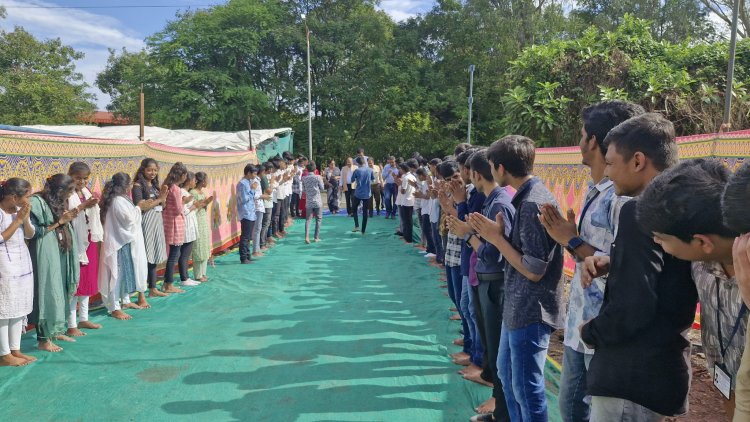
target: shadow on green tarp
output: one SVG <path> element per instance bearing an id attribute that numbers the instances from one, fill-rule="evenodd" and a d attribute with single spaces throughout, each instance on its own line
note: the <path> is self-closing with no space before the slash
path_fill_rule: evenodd
<path id="1" fill-rule="evenodd" d="M 474 407 L 489 397 L 491 390 L 460 379 L 447 355 L 459 350 L 450 342 L 458 336 L 459 322 L 448 321 L 450 301 L 439 286 L 440 269 L 425 265 L 423 256 L 392 234 L 395 221 L 370 219 L 367 238 L 351 232 L 351 218 L 327 216 L 323 223 L 321 244 L 305 245 L 302 241 L 303 223 L 297 222 L 281 245 L 251 265 L 239 265 L 236 253 L 217 258 L 216 268 L 209 268 L 210 281 L 183 294 L 151 300 L 153 309 L 132 312 L 132 321 L 117 321 L 99 312 L 91 319 L 105 326 L 66 347 L 60 354 L 34 352 L 33 332 L 24 336 L 23 347 L 41 360 L 25 368 L 0 368 L 0 420 L 80 421 L 99 420 L 156 421 L 169 420 L 240 421 L 467 421 Z M 560 421 L 556 398 L 560 371 L 548 363 L 547 374 L 550 421 Z"/>

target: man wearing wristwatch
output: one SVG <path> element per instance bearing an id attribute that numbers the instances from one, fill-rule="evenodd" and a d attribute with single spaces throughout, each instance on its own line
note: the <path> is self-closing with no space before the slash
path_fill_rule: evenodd
<path id="1" fill-rule="evenodd" d="M 606 101 L 589 107 L 583 110 L 580 146 L 583 164 L 590 168 L 593 181 L 590 186 L 581 209 L 580 222 L 576 226 L 576 217 L 572 210 L 568 211 L 567 219 L 563 217 L 555 207 L 545 204 L 540 211 L 540 220 L 550 236 L 567 250 L 576 262 L 576 268 L 570 288 L 568 310 L 565 326 L 563 364 L 560 386 L 559 405 L 563 421 L 588 421 L 591 407 L 585 402 L 586 389 L 580 387 L 585 385 L 588 365 L 593 356 L 594 350 L 587 347 L 580 338 L 579 326 L 598 315 L 603 301 L 606 277 L 594 279 L 590 285 L 582 285 L 581 278 L 584 258 L 596 255 L 608 255 L 615 236 L 615 227 L 620 208 L 629 198 L 615 196 L 613 182 L 604 176 L 606 166 L 603 142 L 608 132 L 615 126 L 631 117 L 644 113 L 643 107 L 623 101 Z"/>

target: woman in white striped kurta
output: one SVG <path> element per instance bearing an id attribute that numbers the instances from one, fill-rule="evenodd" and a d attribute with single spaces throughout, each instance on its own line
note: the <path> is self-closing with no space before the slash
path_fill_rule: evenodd
<path id="1" fill-rule="evenodd" d="M 157 277 L 156 267 L 167 260 L 164 226 L 162 215 L 162 209 L 166 196 L 166 191 L 162 192 L 159 187 L 158 173 L 159 169 L 158 163 L 153 159 L 147 158 L 142 161 L 135 178 L 135 183 L 132 191 L 133 201 L 143 212 L 142 225 L 145 241 L 145 246 L 148 265 L 148 280 L 149 297 L 167 295 L 156 288 Z"/>

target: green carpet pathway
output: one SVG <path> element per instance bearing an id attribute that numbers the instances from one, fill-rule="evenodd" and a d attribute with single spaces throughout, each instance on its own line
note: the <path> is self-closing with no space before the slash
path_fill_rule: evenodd
<path id="1" fill-rule="evenodd" d="M 209 268 L 210 281 L 181 295 L 152 299 L 152 309 L 131 312 L 132 321 L 117 321 L 99 312 L 91 319 L 105 326 L 74 343 L 59 343 L 66 349 L 58 354 L 40 353 L 34 349 L 33 332 L 24 336 L 23 349 L 41 359 L 25 368 L 0 368 L 0 420 L 9 421 L 155 421 L 178 420 L 224 421 L 467 421 L 476 405 L 488 397 L 492 390 L 462 380 L 447 355 L 459 349 L 450 343 L 458 336 L 459 322 L 448 321 L 450 301 L 438 287 L 441 270 L 426 265 L 423 257 L 392 234 L 395 221 L 373 218 L 366 238 L 351 232 L 352 221 L 345 217 L 325 217 L 320 244 L 303 244 L 304 223 L 297 220 L 288 238 L 252 265 L 239 265 L 236 252 L 216 259 L 216 268 Z M 550 402 L 550 420 L 558 420 L 556 402 Z"/>

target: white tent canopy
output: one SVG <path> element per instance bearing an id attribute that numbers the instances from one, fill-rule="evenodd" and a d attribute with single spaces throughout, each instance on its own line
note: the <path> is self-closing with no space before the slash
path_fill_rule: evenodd
<path id="1" fill-rule="evenodd" d="M 174 147 L 202 150 L 225 151 L 238 151 L 247 150 L 249 146 L 248 137 L 248 131 L 228 132 L 216 132 L 186 129 L 174 130 L 150 126 L 146 126 L 144 132 L 146 140 L 155 142 Z M 108 126 L 102 127 L 87 125 L 33 125 L 25 127 L 93 138 L 102 138 L 132 140 L 138 140 L 139 132 L 139 126 L 135 125 L 121 126 Z M 291 132 L 291 128 L 252 130 L 252 136 L 253 146 L 257 146 L 262 142 L 275 136 Z"/>

